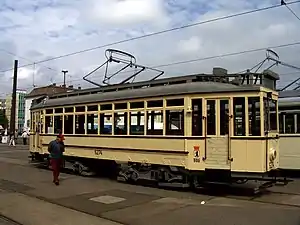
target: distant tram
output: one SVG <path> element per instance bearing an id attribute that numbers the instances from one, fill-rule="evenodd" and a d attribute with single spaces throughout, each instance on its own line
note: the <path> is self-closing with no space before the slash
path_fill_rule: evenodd
<path id="1" fill-rule="evenodd" d="M 288 90 L 280 93 L 279 104 L 279 120 L 280 142 L 280 169 L 288 171 L 295 171 L 300 170 L 300 151 L 298 146 L 300 146 L 300 90 Z"/>
<path id="2" fill-rule="evenodd" d="M 56 95 L 35 104 L 31 108 L 31 119 L 30 152 L 33 160 L 48 160 L 47 144 L 55 138 L 60 129 L 65 136 L 65 160 L 72 163 L 77 171 L 82 172 L 78 167 L 97 167 L 107 163 L 118 168 L 118 178 L 127 181 L 149 180 L 161 185 L 176 185 L 197 187 L 205 183 L 243 183 L 249 180 L 262 180 L 269 184 L 276 182 L 274 175 L 279 167 L 279 156 L 278 95 L 276 91 L 276 81 L 280 78 L 276 74 L 266 71 L 258 74 L 218 75 L 216 67 L 213 75 L 195 75 L 161 79 L 153 81 L 106 86 L 89 92 L 88 90 Z"/>

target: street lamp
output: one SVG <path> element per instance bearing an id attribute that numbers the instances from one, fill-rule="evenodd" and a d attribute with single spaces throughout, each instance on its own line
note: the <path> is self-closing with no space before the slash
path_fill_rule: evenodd
<path id="1" fill-rule="evenodd" d="M 69 73 L 67 72 L 69 71 L 65 70 L 60 71 L 64 74 L 64 82 L 63 86 L 66 87 L 66 73 Z"/>

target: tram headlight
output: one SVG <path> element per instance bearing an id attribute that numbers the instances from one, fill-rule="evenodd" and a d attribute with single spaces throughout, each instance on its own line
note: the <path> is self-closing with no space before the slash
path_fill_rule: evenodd
<path id="1" fill-rule="evenodd" d="M 277 152 L 276 149 L 272 148 L 271 148 L 269 152 L 269 158 L 272 162 L 273 161 L 275 160 L 277 156 Z"/>

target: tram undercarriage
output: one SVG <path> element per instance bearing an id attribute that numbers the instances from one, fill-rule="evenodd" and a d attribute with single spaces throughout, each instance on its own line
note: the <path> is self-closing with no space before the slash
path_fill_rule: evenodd
<path id="1" fill-rule="evenodd" d="M 93 176 L 98 174 L 113 178 L 120 182 L 135 184 L 147 183 L 159 187 L 199 189 L 221 186 L 241 186 L 251 181 L 257 182 L 256 183 L 255 187 L 251 187 L 255 194 L 265 189 L 276 185 L 286 185 L 293 180 L 290 180 L 281 176 L 280 171 L 274 171 L 268 174 L 263 175 L 246 173 L 232 173 L 231 171 L 223 170 L 208 169 L 204 171 L 190 171 L 180 167 L 162 165 L 144 164 L 127 162 L 120 162 L 108 160 L 91 159 L 66 156 L 62 168 L 70 170 L 74 173 L 83 176 Z M 49 159 L 47 154 L 43 155 L 36 153 L 30 153 L 32 154 L 28 157 L 31 158 L 31 163 L 45 166 L 50 169 Z"/>

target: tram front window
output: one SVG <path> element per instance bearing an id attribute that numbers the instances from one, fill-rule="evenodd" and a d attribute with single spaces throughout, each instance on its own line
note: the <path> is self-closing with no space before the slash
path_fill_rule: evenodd
<path id="1" fill-rule="evenodd" d="M 277 100 L 264 98 L 264 111 L 265 117 L 264 119 L 265 131 L 277 131 L 278 127 L 277 116 L 278 118 Z"/>

